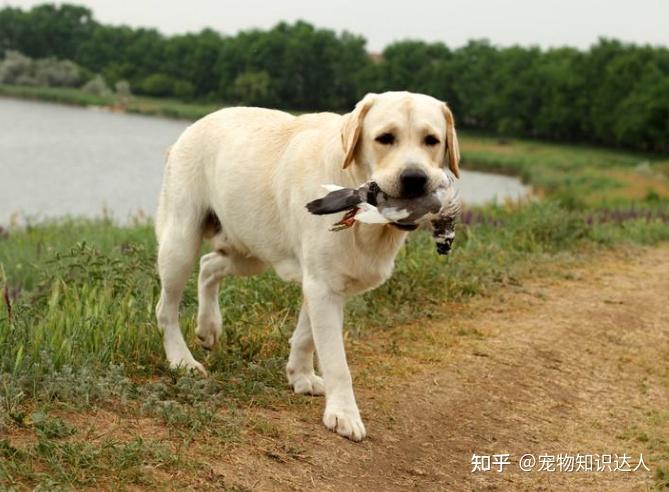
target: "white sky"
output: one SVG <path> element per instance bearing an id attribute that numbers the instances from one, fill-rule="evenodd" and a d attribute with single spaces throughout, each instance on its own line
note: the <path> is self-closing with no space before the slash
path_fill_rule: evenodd
<path id="1" fill-rule="evenodd" d="M 391 41 L 409 38 L 443 42 L 451 47 L 459 47 L 474 38 L 486 38 L 499 45 L 538 45 L 543 47 L 567 45 L 586 48 L 601 36 L 644 44 L 669 45 L 669 0 L 383 0 L 248 0 L 242 1 L 214 0 L 70 0 L 90 7 L 99 22 L 154 27 L 167 34 L 190 32 L 209 27 L 226 34 L 233 34 L 243 29 L 271 27 L 281 20 L 291 21 L 303 19 L 316 25 L 340 31 L 345 29 L 367 37 L 369 51 L 379 51 Z M 25 8 L 45 2 L 43 0 L 0 0 L 0 4 Z"/>

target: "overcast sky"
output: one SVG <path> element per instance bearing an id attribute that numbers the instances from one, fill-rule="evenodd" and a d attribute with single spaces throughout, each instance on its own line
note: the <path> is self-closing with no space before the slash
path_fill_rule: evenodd
<path id="1" fill-rule="evenodd" d="M 410 38 L 444 42 L 451 47 L 459 47 L 474 38 L 487 38 L 499 45 L 538 45 L 543 47 L 567 45 L 586 48 L 601 36 L 618 38 L 625 41 L 669 46 L 669 0 L 398 0 L 250 0 L 240 1 L 218 0 L 73 0 L 69 2 L 90 6 L 99 22 L 154 27 L 167 34 L 182 33 L 209 27 L 226 34 L 233 34 L 241 30 L 255 27 L 269 28 L 281 20 L 293 21 L 301 18 L 321 27 L 354 32 L 366 36 L 369 51 L 378 51 L 394 40 Z M 26 8 L 45 2 L 29 0 L 0 0 L 0 4 Z"/>

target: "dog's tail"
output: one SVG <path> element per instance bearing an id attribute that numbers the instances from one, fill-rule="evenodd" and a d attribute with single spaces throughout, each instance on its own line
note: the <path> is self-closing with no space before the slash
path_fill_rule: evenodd
<path id="1" fill-rule="evenodd" d="M 161 232 L 166 219 L 167 205 L 166 203 L 167 199 L 167 195 L 166 188 L 169 180 L 170 170 L 170 155 L 173 146 L 169 146 L 165 152 L 165 161 L 164 172 L 161 186 L 161 190 L 159 194 L 158 205 L 155 224 L 155 234 L 159 241 L 161 236 Z"/>

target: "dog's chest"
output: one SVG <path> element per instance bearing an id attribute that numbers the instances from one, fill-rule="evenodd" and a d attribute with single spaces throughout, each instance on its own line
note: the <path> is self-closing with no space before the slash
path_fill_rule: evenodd
<path id="1" fill-rule="evenodd" d="M 376 262 L 368 264 L 368 268 L 360 267 L 345 276 L 343 284 L 343 290 L 346 296 L 350 296 L 362 293 L 374 289 L 384 283 L 392 274 L 394 266 L 394 261 L 390 261 L 382 264 Z"/>
<path id="2" fill-rule="evenodd" d="M 380 238 L 374 241 L 361 241 L 356 249 L 346 256 L 344 268 L 345 272 L 344 290 L 347 295 L 353 295 L 374 289 L 389 279 L 393 272 L 396 256 L 406 237 L 406 233 L 396 234 L 391 236 Z"/>

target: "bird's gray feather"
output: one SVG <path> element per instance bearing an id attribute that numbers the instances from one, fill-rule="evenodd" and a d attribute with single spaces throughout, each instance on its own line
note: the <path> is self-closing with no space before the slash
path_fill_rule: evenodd
<path id="1" fill-rule="evenodd" d="M 367 189 L 360 188 L 356 189 L 343 188 L 329 193 L 322 198 L 311 201 L 306 206 L 309 212 L 316 215 L 330 214 L 352 209 L 364 201 L 366 198 Z"/>

